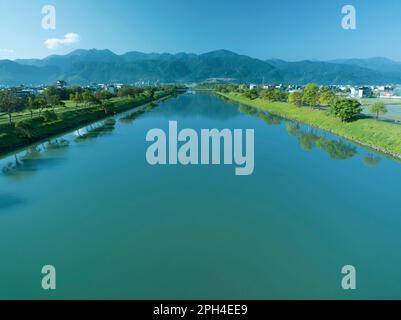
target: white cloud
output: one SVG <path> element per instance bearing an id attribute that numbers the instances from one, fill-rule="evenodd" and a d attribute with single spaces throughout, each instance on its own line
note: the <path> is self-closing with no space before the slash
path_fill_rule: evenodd
<path id="1" fill-rule="evenodd" d="M 68 46 L 79 42 L 80 41 L 80 37 L 78 34 L 74 33 L 68 33 L 62 38 L 55 38 L 47 39 L 44 44 L 47 48 L 51 50 L 55 50 L 61 47 L 62 46 Z"/>

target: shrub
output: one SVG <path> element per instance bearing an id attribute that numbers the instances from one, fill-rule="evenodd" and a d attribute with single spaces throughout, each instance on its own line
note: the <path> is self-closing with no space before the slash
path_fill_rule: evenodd
<path id="1" fill-rule="evenodd" d="M 115 114 L 115 105 L 113 103 L 109 102 L 106 102 L 101 105 L 101 109 L 105 112 L 106 115 L 110 115 Z"/>
<path id="2" fill-rule="evenodd" d="M 52 122 L 57 120 L 58 118 L 57 114 L 53 111 L 48 111 L 48 110 L 43 112 L 43 117 L 46 123 L 47 122 Z"/>
<path id="3" fill-rule="evenodd" d="M 22 136 L 30 141 L 31 140 L 33 139 L 34 135 L 34 126 L 30 120 L 23 120 L 21 121 L 16 123 L 15 127 Z"/>
<path id="4" fill-rule="evenodd" d="M 77 117 L 77 112 L 75 111 L 69 111 L 67 112 L 63 112 L 59 115 L 59 119 L 63 121 L 67 121 L 72 119 L 76 117 Z"/>
<path id="5" fill-rule="evenodd" d="M 345 99 L 337 99 L 334 103 L 330 109 L 330 114 L 340 119 L 344 122 L 349 122 L 354 120 L 361 114 L 362 110 L 363 110 L 359 101 L 355 99 L 351 99 L 347 98 Z"/>

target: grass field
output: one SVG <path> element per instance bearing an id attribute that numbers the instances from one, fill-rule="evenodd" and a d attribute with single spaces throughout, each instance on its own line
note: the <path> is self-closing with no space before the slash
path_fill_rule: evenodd
<path id="1" fill-rule="evenodd" d="M 397 98 L 393 99 L 389 98 L 361 98 L 363 99 L 358 99 L 362 105 L 370 105 L 376 102 L 382 102 L 386 105 L 401 105 L 401 98 Z"/>
<path id="2" fill-rule="evenodd" d="M 228 94 L 220 94 L 226 98 L 258 108 L 283 117 L 289 119 L 301 122 L 330 132 L 385 153 L 401 159 L 401 125 L 378 121 L 371 119 L 362 119 L 349 123 L 345 123 L 329 115 L 324 111 L 314 109 L 306 107 L 298 107 L 288 103 L 278 102 L 271 103 L 261 99 L 251 100 L 246 98 L 239 94 L 233 93 Z"/>

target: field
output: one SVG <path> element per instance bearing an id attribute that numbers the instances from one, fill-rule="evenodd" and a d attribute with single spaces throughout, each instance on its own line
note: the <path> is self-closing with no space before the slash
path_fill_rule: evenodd
<path id="1" fill-rule="evenodd" d="M 330 132 L 358 143 L 372 148 L 401 159 L 401 126 L 396 124 L 379 121 L 372 119 L 360 119 L 354 122 L 346 123 L 328 115 L 325 111 L 314 109 L 307 107 L 299 107 L 283 102 L 277 102 L 271 103 L 260 99 L 252 100 L 245 98 L 239 94 L 234 93 L 220 94 L 229 99 L 255 107 L 283 117 L 289 119 L 301 122 Z"/>

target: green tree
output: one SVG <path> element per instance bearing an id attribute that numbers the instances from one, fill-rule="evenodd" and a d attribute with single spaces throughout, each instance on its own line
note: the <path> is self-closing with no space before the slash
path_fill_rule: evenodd
<path id="1" fill-rule="evenodd" d="M 253 90 L 249 90 L 245 91 L 243 95 L 247 98 L 251 100 L 254 100 L 258 98 L 259 96 L 258 91 L 255 89 L 251 89 Z"/>
<path id="2" fill-rule="evenodd" d="M 303 96 L 302 92 L 297 91 L 292 93 L 291 93 L 288 98 L 288 102 L 297 106 L 302 106 Z"/>
<path id="3" fill-rule="evenodd" d="M 77 92 L 75 93 L 71 93 L 69 99 L 70 101 L 75 102 L 76 106 L 77 108 L 78 106 L 78 102 L 76 98 L 78 97 L 76 96 L 80 94 Z"/>
<path id="4" fill-rule="evenodd" d="M 107 100 L 112 98 L 114 95 L 111 93 L 105 90 L 102 90 L 95 93 L 96 100 L 97 99 L 101 101 Z"/>
<path id="5" fill-rule="evenodd" d="M 39 111 L 39 115 L 41 114 L 43 109 L 46 108 L 47 108 L 48 104 L 45 97 L 43 96 L 38 96 L 36 99 L 38 106 Z"/>
<path id="6" fill-rule="evenodd" d="M 104 112 L 106 115 L 110 115 L 115 113 L 115 107 L 113 103 L 111 102 L 104 102 L 101 106 L 101 108 Z"/>
<path id="7" fill-rule="evenodd" d="M 52 122 L 57 120 L 58 118 L 57 114 L 53 111 L 46 111 L 43 113 L 43 117 L 46 122 Z"/>
<path id="8" fill-rule="evenodd" d="M 82 95 L 82 99 L 85 104 L 87 105 L 91 104 L 95 104 L 99 102 L 99 100 L 95 97 L 93 93 L 88 91 L 85 91 Z"/>
<path id="9" fill-rule="evenodd" d="M 369 107 L 369 111 L 372 113 L 376 114 L 376 120 L 378 120 L 380 114 L 386 114 L 388 111 L 384 103 L 379 101 L 374 103 Z"/>
<path id="10" fill-rule="evenodd" d="M 331 90 L 324 90 L 319 93 L 319 101 L 320 105 L 327 106 L 331 106 L 334 102 L 336 98 L 336 97 L 335 93 Z"/>
<path id="11" fill-rule="evenodd" d="M 24 137 L 30 141 L 31 141 L 34 136 L 34 127 L 29 121 L 25 120 L 22 120 L 24 121 L 17 122 L 15 127 L 21 134 Z"/>
<path id="12" fill-rule="evenodd" d="M 27 101 L 27 107 L 30 112 L 31 118 L 32 120 L 33 116 L 33 112 L 36 110 L 40 109 L 40 101 L 38 101 L 38 99 L 34 97 L 29 97 Z"/>
<path id="13" fill-rule="evenodd" d="M 2 90 L 4 91 L 0 91 L 0 112 L 3 112 L 7 114 L 9 118 L 9 122 L 11 125 L 12 121 L 12 114 L 23 108 L 16 94 L 15 90 Z"/>
<path id="14" fill-rule="evenodd" d="M 308 84 L 304 89 L 302 101 L 303 103 L 304 104 L 311 107 L 315 107 L 318 105 L 319 99 L 319 87 L 317 84 L 311 83 L 312 84 Z"/>
<path id="15" fill-rule="evenodd" d="M 56 96 L 61 100 L 68 100 L 70 95 L 70 93 L 69 89 L 65 88 L 59 88 L 55 86 L 51 86 L 47 88 L 46 88 L 43 94 L 48 100 L 49 97 Z"/>
<path id="16" fill-rule="evenodd" d="M 62 102 L 62 101 L 58 95 L 53 95 L 51 96 L 47 96 L 47 102 L 48 106 L 50 106 L 54 111 L 54 108 L 60 106 L 64 106 L 64 102 Z"/>
<path id="17" fill-rule="evenodd" d="M 122 97 L 133 96 L 144 92 L 145 90 L 142 88 L 135 87 L 133 86 L 129 86 L 125 85 L 120 88 L 118 92 L 118 97 Z"/>
<path id="18" fill-rule="evenodd" d="M 354 99 L 344 98 L 346 99 L 337 99 L 333 104 L 330 109 L 330 114 L 340 119 L 344 122 L 349 122 L 354 120 L 361 114 L 362 110 L 361 104 L 358 100 Z"/>

